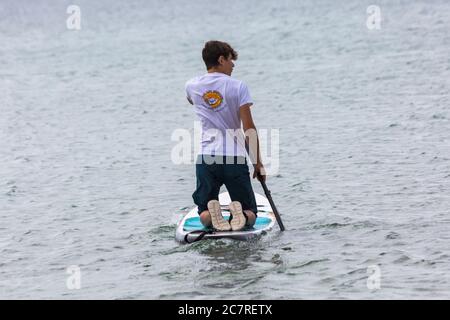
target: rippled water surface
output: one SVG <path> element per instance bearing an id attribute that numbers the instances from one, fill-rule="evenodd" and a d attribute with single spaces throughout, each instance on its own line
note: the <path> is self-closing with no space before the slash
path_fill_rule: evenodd
<path id="1" fill-rule="evenodd" d="M 450 298 L 450 97 L 450 3 L 446 1 L 377 1 L 382 15 L 381 30 L 369 30 L 366 25 L 368 1 L 267 1 L 77 1 L 82 13 L 81 31 L 66 29 L 67 7 L 72 1 L 0 1 L 0 298 L 207 299 L 211 298 L 288 299 L 387 299 Z M 280 129 L 280 170 L 267 181 L 288 231 L 281 233 L 276 230 L 254 242 L 214 241 L 182 246 L 173 241 L 176 223 L 191 207 L 195 180 L 194 165 L 176 165 L 171 162 L 172 132 L 178 128 L 193 129 L 195 117 L 184 96 L 184 81 L 204 72 L 200 52 L 204 41 L 211 39 L 228 40 L 240 53 L 233 76 L 246 81 L 254 99 L 253 113 L 257 128 Z M 68 290 L 66 269 L 73 264 L 81 268 L 81 290 Z M 370 274 L 373 266 L 379 266 L 380 288 L 372 291 Z M 263 193 L 259 185 L 254 182 L 255 192 Z"/>

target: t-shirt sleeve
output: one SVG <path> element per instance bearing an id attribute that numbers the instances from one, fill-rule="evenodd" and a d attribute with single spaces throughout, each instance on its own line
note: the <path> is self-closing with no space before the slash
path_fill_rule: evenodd
<path id="1" fill-rule="evenodd" d="M 240 85 L 239 92 L 239 98 L 238 96 L 239 102 L 239 107 L 241 107 L 247 104 L 253 105 L 253 102 L 249 92 L 249 90 L 246 84 L 242 82 Z"/>
<path id="2" fill-rule="evenodd" d="M 186 97 L 189 99 L 191 99 L 189 91 L 189 82 L 190 81 L 186 82 L 185 87 Z"/>

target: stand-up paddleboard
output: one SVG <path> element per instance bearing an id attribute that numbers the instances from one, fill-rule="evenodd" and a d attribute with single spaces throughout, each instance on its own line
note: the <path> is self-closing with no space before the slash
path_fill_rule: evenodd
<path id="1" fill-rule="evenodd" d="M 175 239 L 182 243 L 190 243 L 201 240 L 210 239 L 229 238 L 237 240 L 249 240 L 256 237 L 269 230 L 274 226 L 276 219 L 272 211 L 269 201 L 262 195 L 255 193 L 258 210 L 258 216 L 254 226 L 251 228 L 247 228 L 240 231 L 226 231 L 218 232 L 203 226 L 200 220 L 197 207 L 193 208 L 181 221 L 177 227 Z M 228 221 L 230 214 L 228 206 L 231 201 L 229 194 L 226 192 L 219 195 L 219 200 L 223 217 Z"/>

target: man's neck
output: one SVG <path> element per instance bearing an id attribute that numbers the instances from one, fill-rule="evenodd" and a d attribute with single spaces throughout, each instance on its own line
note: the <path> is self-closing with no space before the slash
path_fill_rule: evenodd
<path id="1" fill-rule="evenodd" d="M 212 69 L 208 69 L 207 72 L 210 73 L 221 73 L 225 74 L 224 72 L 215 68 L 210 68 Z"/>

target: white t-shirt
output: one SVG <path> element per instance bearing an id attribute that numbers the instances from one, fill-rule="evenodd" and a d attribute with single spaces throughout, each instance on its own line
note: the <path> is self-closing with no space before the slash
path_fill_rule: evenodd
<path id="1" fill-rule="evenodd" d="M 248 88 L 246 84 L 225 74 L 214 72 L 193 78 L 186 83 L 186 92 L 187 96 L 193 103 L 195 111 L 201 122 L 202 129 L 200 154 L 213 155 L 242 156 L 246 155 L 244 136 L 241 127 L 241 121 L 239 113 L 240 107 L 247 104 L 253 104 Z"/>

